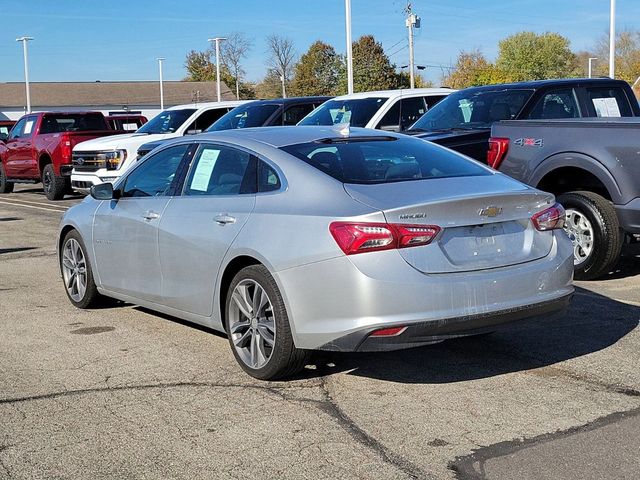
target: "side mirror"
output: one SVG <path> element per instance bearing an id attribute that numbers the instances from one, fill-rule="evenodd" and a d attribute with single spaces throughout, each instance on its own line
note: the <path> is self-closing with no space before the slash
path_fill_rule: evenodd
<path id="1" fill-rule="evenodd" d="M 6 142 L 8 138 L 8 134 L 4 133 L 0 133 L 0 142 L 5 143 L 7 143 Z"/>
<path id="2" fill-rule="evenodd" d="M 399 126 L 400 125 L 382 125 L 384 126 L 379 126 L 378 129 L 389 132 L 400 132 L 401 130 Z"/>
<path id="3" fill-rule="evenodd" d="M 90 189 L 90 194 L 94 199 L 99 200 L 110 200 L 114 199 L 114 194 L 113 185 L 109 182 L 91 186 Z"/>
<path id="4" fill-rule="evenodd" d="M 193 135 L 197 134 L 202 133 L 202 129 L 193 129 L 191 130 L 187 130 L 185 134 L 186 135 Z"/>

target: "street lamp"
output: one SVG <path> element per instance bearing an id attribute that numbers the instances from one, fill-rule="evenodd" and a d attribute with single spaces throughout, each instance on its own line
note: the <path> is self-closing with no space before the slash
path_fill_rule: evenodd
<path id="1" fill-rule="evenodd" d="M 33 37 L 24 36 L 16 39 L 17 42 L 23 42 L 23 49 L 24 67 L 25 77 L 26 99 L 26 109 L 26 113 L 31 113 L 30 87 L 29 84 L 28 58 L 27 42 L 33 40 Z"/>
<path id="2" fill-rule="evenodd" d="M 609 65 L 609 77 L 613 79 L 615 76 L 615 44 L 616 40 L 615 27 L 615 0 L 611 0 L 610 7 L 610 38 Z"/>
<path id="3" fill-rule="evenodd" d="M 592 63 L 593 61 L 599 59 L 596 57 L 590 57 L 588 60 L 588 78 L 592 78 Z"/>
<path id="4" fill-rule="evenodd" d="M 217 94 L 217 101 L 220 102 L 221 100 L 220 71 L 220 60 L 219 62 L 220 52 L 219 46 L 219 42 L 227 39 L 224 37 L 217 37 L 208 39 L 209 42 L 215 42 L 216 70 Z"/>
<path id="5" fill-rule="evenodd" d="M 160 109 L 164 111 L 164 105 L 163 84 L 163 61 L 166 59 L 163 57 L 159 57 L 157 58 L 159 69 L 159 75 L 160 97 Z"/>
<path id="6" fill-rule="evenodd" d="M 351 20 L 351 0 L 345 0 L 345 9 L 346 31 L 347 69 L 348 91 L 349 94 L 352 94 L 354 90 L 353 82 L 353 66 L 352 43 Z"/>

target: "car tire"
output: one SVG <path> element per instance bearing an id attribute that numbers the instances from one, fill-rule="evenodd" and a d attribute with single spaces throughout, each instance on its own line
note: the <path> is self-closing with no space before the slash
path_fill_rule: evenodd
<path id="1" fill-rule="evenodd" d="M 68 179 L 62 177 L 56 176 L 52 164 L 46 164 L 42 172 L 42 182 L 44 191 L 48 200 L 62 200 L 70 187 Z"/>
<path id="2" fill-rule="evenodd" d="M 309 358 L 309 351 L 296 348 L 294 342 L 283 298 L 274 279 L 263 265 L 253 265 L 243 269 L 235 275 L 226 294 L 225 311 L 226 327 L 232 352 L 243 370 L 253 377 L 262 380 L 272 380 L 290 376 L 300 371 L 306 364 Z"/>
<path id="3" fill-rule="evenodd" d="M 87 250 L 80 234 L 75 230 L 71 230 L 64 238 L 59 256 L 60 267 L 65 288 L 68 298 L 75 307 L 82 309 L 87 309 L 96 306 L 103 298 L 98 291 L 94 279 L 91 265 L 87 254 Z"/>
<path id="4" fill-rule="evenodd" d="M 584 191 L 575 191 L 559 195 L 557 199 L 567 211 L 567 219 L 565 223 L 565 230 L 570 237 L 574 245 L 574 262 L 575 270 L 574 275 L 577 280 L 590 280 L 595 279 L 610 271 L 618 261 L 621 252 L 623 241 L 623 236 L 615 210 L 611 202 L 596 193 Z"/>
<path id="5" fill-rule="evenodd" d="M 4 167 L 0 162 L 0 193 L 4 194 L 5 193 L 9 193 L 13 192 L 14 188 L 14 183 L 12 182 L 7 181 L 7 178 Z"/>

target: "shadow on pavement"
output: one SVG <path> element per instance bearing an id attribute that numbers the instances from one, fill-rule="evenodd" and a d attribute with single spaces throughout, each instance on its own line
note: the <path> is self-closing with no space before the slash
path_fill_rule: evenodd
<path id="1" fill-rule="evenodd" d="M 621 279 L 638 275 L 640 275 L 640 244 L 632 244 L 634 245 L 627 246 L 623 249 L 622 256 L 619 262 L 613 270 L 613 271 L 595 281 L 601 281 Z"/>
<path id="2" fill-rule="evenodd" d="M 602 350 L 614 344 L 638 326 L 640 315 L 640 307 L 622 303 L 577 287 L 576 292 L 584 295 L 575 295 L 572 303 L 565 315 L 521 321 L 487 336 L 460 338 L 429 346 L 393 352 L 370 354 L 321 352 L 315 353 L 314 365 L 302 374 L 303 378 L 327 375 L 347 371 L 352 375 L 403 383 L 451 383 L 491 377 L 502 374 L 539 368 Z"/>
<path id="3" fill-rule="evenodd" d="M 0 248 L 0 255 L 5 254 L 19 252 L 27 251 L 37 249 L 37 247 L 13 247 L 9 248 Z"/>

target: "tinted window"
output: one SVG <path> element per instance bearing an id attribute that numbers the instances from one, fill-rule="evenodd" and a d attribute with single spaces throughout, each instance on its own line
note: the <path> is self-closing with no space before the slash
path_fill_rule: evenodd
<path id="1" fill-rule="evenodd" d="M 633 115 L 629 102 L 623 90 L 619 87 L 608 88 L 606 87 L 594 87 L 586 89 L 587 94 L 590 102 L 593 106 L 595 110 L 595 114 L 599 117 L 629 117 Z"/>
<path id="2" fill-rule="evenodd" d="M 311 104 L 301 104 L 299 105 L 295 105 L 290 107 L 285 110 L 283 118 L 283 125 L 290 126 L 295 125 L 314 109 L 314 106 Z"/>
<path id="3" fill-rule="evenodd" d="M 281 106 L 277 104 L 265 104 L 259 105 L 248 104 L 233 109 L 223 116 L 207 129 L 207 131 L 215 131 L 256 127 L 263 126 L 266 122 Z"/>
<path id="4" fill-rule="evenodd" d="M 303 119 L 300 121 L 299 125 L 331 125 L 343 123 L 350 123 L 351 126 L 360 127 L 365 127 L 371 119 L 388 99 L 375 97 L 375 98 L 350 99 L 338 100 L 330 100 L 324 103 Z"/>
<path id="5" fill-rule="evenodd" d="M 426 113 L 427 109 L 423 97 L 415 97 L 411 98 L 403 98 L 401 101 L 401 125 L 400 123 L 401 130 L 405 130 Z"/>
<path id="6" fill-rule="evenodd" d="M 454 152 L 420 140 L 411 138 L 396 139 L 392 137 L 363 137 L 359 139 L 349 138 L 287 146 L 282 149 L 338 180 L 344 183 L 384 183 L 449 177 L 491 175 L 488 170 Z"/>
<path id="7" fill-rule="evenodd" d="M 258 192 L 266 192 L 278 190 L 281 186 L 281 182 L 277 173 L 273 168 L 264 162 L 260 161 L 258 163 Z"/>
<path id="8" fill-rule="evenodd" d="M 166 110 L 153 118 L 139 129 L 138 132 L 152 134 L 160 134 L 173 133 L 192 115 L 196 112 L 196 109 L 180 109 L 178 110 Z"/>
<path id="9" fill-rule="evenodd" d="M 189 126 L 186 130 L 186 133 L 199 133 L 207 129 L 216 121 L 230 110 L 227 108 L 216 108 L 204 112 L 199 115 Z"/>
<path id="10" fill-rule="evenodd" d="M 387 112 L 375 128 L 388 130 L 393 131 L 398 131 L 400 122 L 400 101 L 396 101 Z"/>
<path id="11" fill-rule="evenodd" d="M 424 99 L 428 109 L 430 109 L 439 102 L 444 99 L 448 95 L 433 95 L 429 96 L 425 96 Z"/>
<path id="12" fill-rule="evenodd" d="M 39 133 L 44 134 L 79 131 L 106 130 L 107 126 L 103 116 L 99 114 L 67 114 L 63 115 L 51 114 L 47 114 L 42 119 Z"/>
<path id="13" fill-rule="evenodd" d="M 564 89 L 558 89 L 549 91 L 540 98 L 528 116 L 531 119 L 551 119 L 578 118 L 581 116 L 574 91 L 571 87 Z"/>
<path id="14" fill-rule="evenodd" d="M 202 145 L 197 153 L 186 182 L 184 191 L 185 195 L 226 195 L 255 192 L 255 167 L 252 174 L 247 171 L 252 157 L 248 153 L 231 148 L 212 145 Z"/>
<path id="15" fill-rule="evenodd" d="M 178 167 L 183 157 L 187 150 L 188 145 L 178 145 L 163 150 L 150 157 L 128 175 L 123 192 L 123 196 L 130 197 L 162 196 L 168 194 L 175 179 Z"/>
<path id="16" fill-rule="evenodd" d="M 21 135 L 26 122 L 26 118 L 23 118 L 16 123 L 12 129 L 11 132 L 9 139 L 20 138 Z"/>
<path id="17" fill-rule="evenodd" d="M 428 130 L 472 129 L 476 128 L 489 129 L 494 122 L 516 118 L 526 102 L 533 94 L 533 90 L 501 90 L 497 91 L 485 90 L 465 90 L 449 95 L 435 105 L 410 128 Z"/>

